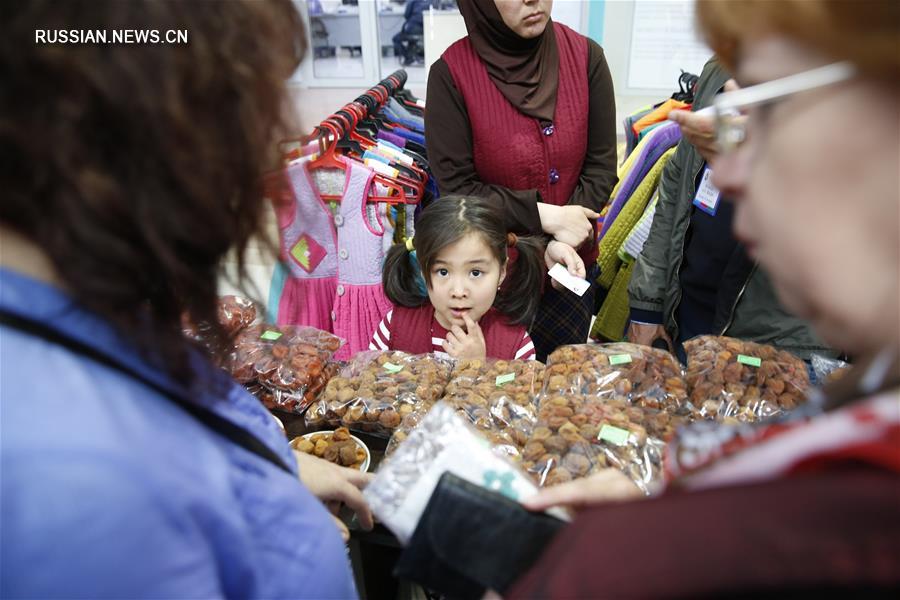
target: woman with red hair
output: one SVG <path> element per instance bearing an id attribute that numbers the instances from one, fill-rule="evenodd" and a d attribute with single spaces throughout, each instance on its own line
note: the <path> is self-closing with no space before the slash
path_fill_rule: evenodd
<path id="1" fill-rule="evenodd" d="M 675 474 L 662 495 L 636 502 L 633 487 L 612 471 L 547 490 L 530 505 L 534 510 L 561 503 L 584 509 L 510 595 L 514 597 L 673 597 L 858 592 L 880 595 L 895 594 L 900 582 L 900 338 L 900 192 L 897 172 L 900 156 L 900 4 L 892 0 L 796 0 L 776 2 L 765 0 L 697 1 L 699 27 L 743 88 L 717 98 L 719 154 L 713 165 L 715 185 L 735 202 L 735 232 L 769 273 L 784 306 L 809 321 L 829 344 L 847 349 L 856 359 L 854 368 L 838 382 L 814 393 L 820 400 L 777 423 L 682 433 L 670 449 L 667 471 Z"/>

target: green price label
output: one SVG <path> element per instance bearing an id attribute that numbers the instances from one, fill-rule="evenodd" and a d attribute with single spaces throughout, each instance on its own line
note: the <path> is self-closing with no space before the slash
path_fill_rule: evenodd
<path id="1" fill-rule="evenodd" d="M 608 442 L 615 445 L 620 446 L 624 445 L 628 440 L 630 436 L 630 431 L 606 424 L 604 424 L 598 435 L 599 440 Z"/>
<path id="2" fill-rule="evenodd" d="M 273 341 L 277 340 L 282 337 L 283 333 L 277 331 L 271 330 L 267 330 L 260 335 L 261 339 L 269 341 Z"/>
<path id="3" fill-rule="evenodd" d="M 498 376 L 497 375 L 495 382 L 496 386 L 499 387 L 514 380 L 516 376 L 515 373 L 510 373 Z"/>
<path id="4" fill-rule="evenodd" d="M 737 361 L 742 364 L 755 367 L 761 367 L 761 358 L 753 357 L 741 354 L 737 356 Z"/>
<path id="5" fill-rule="evenodd" d="M 389 363 L 384 363 L 383 367 L 387 371 L 391 373 L 398 373 L 403 369 L 403 365 L 398 365 L 388 362 Z"/>
<path id="6" fill-rule="evenodd" d="M 621 354 L 617 355 L 610 355 L 609 360 L 610 365 L 614 365 L 627 364 L 632 362 L 632 358 L 630 354 Z"/>

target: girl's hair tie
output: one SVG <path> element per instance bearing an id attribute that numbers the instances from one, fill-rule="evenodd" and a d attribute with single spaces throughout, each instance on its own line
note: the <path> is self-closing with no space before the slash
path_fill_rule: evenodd
<path id="1" fill-rule="evenodd" d="M 406 238 L 405 245 L 408 252 L 412 252 L 416 249 L 414 249 L 413 241 L 413 237 Z"/>
<path id="2" fill-rule="evenodd" d="M 510 247 L 515 247 L 517 243 L 518 239 L 517 235 L 514 233 L 508 233 L 507 236 L 507 246 Z"/>

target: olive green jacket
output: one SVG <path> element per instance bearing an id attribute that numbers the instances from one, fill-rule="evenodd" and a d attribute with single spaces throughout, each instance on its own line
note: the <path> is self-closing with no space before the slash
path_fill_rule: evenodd
<path id="1" fill-rule="evenodd" d="M 683 259 L 685 241 L 690 225 L 697 178 L 706 163 L 694 146 L 683 139 L 677 147 L 676 153 L 663 170 L 659 187 L 659 199 L 650 234 L 637 261 L 629 286 L 630 308 L 657 313 L 672 339 L 678 339 L 678 325 L 675 315 L 682 293 L 679 274 Z M 808 323 L 787 313 L 777 300 L 770 280 L 761 268 L 747 257 L 744 247 L 740 243 L 729 261 L 720 284 L 713 333 L 777 346 L 806 359 L 814 353 L 833 357 L 838 353 L 829 349 L 815 336 Z M 694 111 L 709 106 L 730 76 L 713 57 L 705 66 L 695 92 Z"/>

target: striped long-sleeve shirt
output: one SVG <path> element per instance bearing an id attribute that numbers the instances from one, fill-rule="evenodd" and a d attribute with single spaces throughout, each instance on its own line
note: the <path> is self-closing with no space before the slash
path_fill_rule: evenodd
<path id="1" fill-rule="evenodd" d="M 391 333 L 391 322 L 393 311 L 389 311 L 381 321 L 375 331 L 369 346 L 370 350 L 386 351 L 390 349 Z M 431 333 L 432 337 L 432 350 L 435 354 L 447 356 L 442 345 L 446 338 L 448 331 L 433 318 Z M 533 360 L 535 356 L 534 345 L 528 333 L 525 332 L 520 345 L 515 354 L 515 359 L 526 360 Z M 401 347 L 396 350 L 403 350 Z"/>

